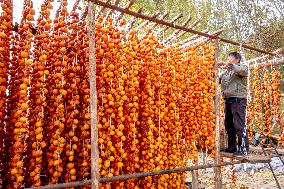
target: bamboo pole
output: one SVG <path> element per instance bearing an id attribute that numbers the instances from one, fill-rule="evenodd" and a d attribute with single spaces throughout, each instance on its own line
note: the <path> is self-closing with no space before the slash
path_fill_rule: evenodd
<path id="1" fill-rule="evenodd" d="M 253 164 L 260 163 L 266 163 L 270 162 L 270 160 L 264 159 L 258 159 L 260 160 L 256 160 L 250 161 L 249 160 L 230 162 L 222 162 L 218 164 L 212 164 L 202 165 L 187 167 L 177 168 L 165 170 L 155 171 L 144 172 L 140 173 L 130 174 L 115 176 L 111 177 L 99 178 L 99 182 L 102 183 L 118 181 L 127 180 L 137 178 L 143 178 L 149 176 L 153 176 L 158 175 L 175 173 L 182 172 L 197 170 L 201 169 L 205 169 L 224 166 L 240 164 L 245 163 L 249 163 Z M 58 184 L 42 186 L 38 187 L 30 188 L 25 188 L 28 189 L 56 189 L 72 187 L 76 187 L 80 186 L 89 185 L 91 184 L 92 180 L 87 180 L 83 181 L 78 181 L 67 183 Z"/>
<path id="2" fill-rule="evenodd" d="M 89 45 L 89 62 L 90 66 L 89 69 L 90 79 L 89 77 L 90 85 L 90 111 L 91 119 L 90 117 L 91 125 L 91 171 L 92 185 L 92 189 L 99 189 L 99 183 L 98 179 L 99 173 L 99 168 L 98 163 L 99 158 L 98 143 L 98 130 L 97 109 L 97 99 L 96 78 L 96 72 L 95 41 L 95 37 L 94 35 L 95 31 L 95 27 L 94 23 L 95 19 L 94 8 L 94 4 L 93 2 L 89 2 L 88 9 L 88 15 L 89 19 L 88 23 Z"/>
<path id="3" fill-rule="evenodd" d="M 213 36 L 209 34 L 204 33 L 190 28 L 188 28 L 178 25 L 173 24 L 166 21 L 155 18 L 132 11 L 128 9 L 122 8 L 118 6 L 114 5 L 98 0 L 89 0 L 87 1 L 91 1 L 100 6 L 104 6 L 110 9 L 112 9 L 137 17 L 142 19 L 149 20 L 158 24 L 164 25 L 173 28 L 185 31 L 190 33 L 197 34 L 201 36 L 207 37 L 211 39 L 219 39 L 220 42 L 223 42 L 238 46 L 239 46 L 242 44 L 241 43 L 230 40 L 217 36 Z M 270 52 L 260 49 L 247 45 L 242 45 L 243 49 L 244 48 L 259 52 L 266 54 L 275 55 L 274 53 Z"/>
<path id="4" fill-rule="evenodd" d="M 215 74 L 215 90 L 214 109 L 216 117 L 215 122 L 215 154 L 214 163 L 219 164 L 220 162 L 220 99 L 219 80 L 218 68 L 219 52 L 219 42 L 216 38 L 215 42 L 214 47 L 215 45 L 215 62 L 214 66 Z M 214 170 L 214 175 L 215 173 L 214 179 L 215 177 L 215 189 L 221 189 L 222 187 L 222 182 L 221 167 L 215 167 Z"/>

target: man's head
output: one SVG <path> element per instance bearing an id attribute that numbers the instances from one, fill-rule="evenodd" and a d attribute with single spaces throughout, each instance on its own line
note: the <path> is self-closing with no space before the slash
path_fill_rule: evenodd
<path id="1" fill-rule="evenodd" d="M 234 64 L 240 63 L 241 59 L 241 55 L 239 53 L 235 52 L 231 52 L 230 54 L 229 52 L 228 58 L 228 62 Z"/>

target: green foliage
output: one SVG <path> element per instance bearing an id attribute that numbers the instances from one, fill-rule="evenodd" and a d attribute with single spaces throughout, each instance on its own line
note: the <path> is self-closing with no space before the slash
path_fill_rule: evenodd
<path id="1" fill-rule="evenodd" d="M 201 19 L 198 25 L 193 28 L 199 31 L 206 30 L 213 32 L 223 27 L 224 31 L 221 35 L 222 37 L 234 40 L 246 44 L 260 48 L 272 51 L 284 46 L 284 0 L 221 0 L 215 1 L 217 0 L 136 0 L 131 9 L 136 11 L 141 8 L 143 13 L 144 14 L 152 16 L 158 12 L 161 13 L 159 17 L 167 12 L 170 14 L 164 19 L 170 21 L 177 15 L 181 13 L 184 16 L 174 23 L 181 25 L 191 16 L 191 20 L 189 26 L 197 20 Z M 229 51 L 240 51 L 240 47 L 227 44 L 222 44 L 220 47 L 221 53 L 220 55 L 223 60 Z M 262 54 L 250 51 L 246 51 L 245 58 L 248 59 L 261 55 Z M 167 31 L 159 35 L 164 38 L 169 36 L 176 30 L 168 29 Z M 130 0 L 121 0 L 119 6 L 125 6 Z M 142 19 L 137 19 L 134 26 L 140 26 L 143 21 Z M 183 40 L 193 35 L 191 34 L 187 34 L 175 41 Z M 160 26 L 155 28 L 156 34 L 164 27 Z M 126 20 L 131 20 L 133 17 L 125 15 Z M 146 28 L 151 28 L 153 24 L 148 24 Z M 146 31 L 140 30 L 141 35 Z M 115 0 L 111 0 L 113 4 Z"/>

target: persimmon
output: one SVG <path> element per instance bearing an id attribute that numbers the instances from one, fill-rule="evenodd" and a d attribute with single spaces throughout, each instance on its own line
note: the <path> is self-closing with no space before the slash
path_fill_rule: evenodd
<path id="1" fill-rule="evenodd" d="M 28 56 L 28 52 L 24 51 L 22 51 L 20 55 L 22 59 L 23 58 L 27 58 Z"/>
<path id="2" fill-rule="evenodd" d="M 97 80 L 99 164 L 101 177 L 180 167 L 185 166 L 188 160 L 198 161 L 198 149 L 202 148 L 214 155 L 214 123 L 215 119 L 213 111 L 214 85 L 214 46 L 210 43 L 200 43 L 184 47 L 179 45 L 164 47 L 151 32 L 143 39 L 139 39 L 136 30 L 127 31 L 124 27 L 126 20 L 116 21 L 108 18 L 98 17 L 95 26 Z M 49 184 L 55 184 L 61 181 L 68 182 L 91 178 L 91 128 L 89 62 L 89 41 L 85 22 L 81 22 L 76 12 L 69 14 L 66 7 L 68 1 L 62 1 L 58 14 L 54 20 L 50 20 L 51 1 L 44 1 L 41 7 L 40 14 L 36 27 L 36 35 L 32 35 L 31 29 L 34 12 L 31 4 L 28 5 L 18 32 L 19 36 L 15 35 L 14 39 L 16 51 L 12 53 L 13 61 L 10 65 L 15 69 L 20 66 L 19 74 L 14 74 L 11 81 L 13 85 L 11 90 L 16 93 L 11 100 L 15 108 L 11 112 L 12 118 L 9 122 L 13 129 L 9 132 L 13 135 L 13 156 L 10 170 L 16 182 L 18 176 L 24 177 L 25 186 L 29 187 L 42 185 L 41 174 L 49 176 Z M 137 180 L 107 184 L 102 184 L 102 188 L 134 188 L 139 186 L 165 188 L 180 188 L 184 178 L 184 174 L 175 174 L 165 176 L 149 177 Z M 7 83 L 8 72 L 3 69 L 9 70 L 7 65 L 1 63 L 6 61 L 1 59 L 0 63 L 1 69 L 5 71 L 5 77 L 0 77 L 1 90 L 6 91 L 6 86 L 2 87 L 2 83 Z M 5 31 L 5 36 L 0 33 L 1 40 L 8 40 L 10 31 Z M 10 29 L 4 21 L 0 26 L 1 30 Z M 22 161 L 23 154 L 27 154 L 23 161 L 23 165 L 18 167 L 17 162 Z M 28 141 L 24 136 L 29 133 Z M 185 159 L 183 154 L 189 154 Z M 27 60 L 32 56 L 33 60 Z M 196 145 L 197 140 L 201 142 Z"/>
<path id="3" fill-rule="evenodd" d="M 7 36 L 4 32 L 0 32 L 0 38 L 4 39 L 8 37 Z M 3 25 L 3 27 L 4 27 L 4 26 Z M 5 25 L 5 27 L 6 27 L 6 26 Z"/>
<path id="4" fill-rule="evenodd" d="M 24 177 L 22 176 L 17 176 L 17 182 L 18 182 L 20 183 L 24 181 Z"/>
<path id="5" fill-rule="evenodd" d="M 14 175 L 16 175 L 18 173 L 17 168 L 16 170 L 15 168 L 11 170 L 11 174 Z"/>

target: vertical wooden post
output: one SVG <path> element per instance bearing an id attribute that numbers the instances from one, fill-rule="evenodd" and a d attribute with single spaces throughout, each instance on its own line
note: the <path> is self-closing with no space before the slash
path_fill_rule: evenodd
<path id="1" fill-rule="evenodd" d="M 220 98 L 219 81 L 218 66 L 219 46 L 219 42 L 216 38 L 215 43 L 215 62 L 214 66 L 215 74 L 215 90 L 214 109 L 216 117 L 215 126 L 215 159 L 214 163 L 217 164 L 221 163 L 220 162 Z M 216 189 L 221 189 L 222 187 L 222 182 L 221 167 L 218 167 L 214 168 L 215 188 Z"/>
<path id="2" fill-rule="evenodd" d="M 198 177 L 199 176 L 198 171 L 200 170 L 193 170 L 192 173 L 192 189 L 198 189 L 199 188 L 199 184 Z M 195 162 L 195 166 L 198 166 L 199 165 L 199 161 L 198 160 Z"/>
<path id="3" fill-rule="evenodd" d="M 192 189 L 198 189 L 198 176 L 197 171 L 199 170 L 193 170 L 192 172 L 191 170 L 192 176 Z"/>
<path id="4" fill-rule="evenodd" d="M 99 189 L 99 184 L 98 180 L 99 170 L 98 162 L 99 158 L 98 145 L 98 136 L 97 103 L 97 99 L 96 78 L 96 71 L 95 40 L 95 27 L 94 23 L 95 19 L 94 8 L 94 3 L 90 1 L 88 5 L 88 23 L 89 45 L 89 73 L 90 79 L 89 77 L 90 87 L 90 113 L 91 119 L 90 117 L 91 127 L 91 173 L 92 185 L 92 189 Z"/>

